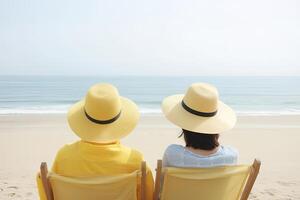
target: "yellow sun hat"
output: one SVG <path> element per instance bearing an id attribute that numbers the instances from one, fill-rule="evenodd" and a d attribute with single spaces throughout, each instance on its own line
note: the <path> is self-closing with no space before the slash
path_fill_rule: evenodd
<path id="1" fill-rule="evenodd" d="M 139 113 L 138 108 L 134 102 L 129 99 L 120 96 L 116 87 L 110 84 L 105 83 L 101 83 L 93 86 L 89 89 L 84 100 L 79 101 L 71 107 L 68 113 L 68 122 L 70 127 L 76 135 L 77 135 L 84 141 L 101 143 L 114 142 L 128 135 L 135 127 L 139 119 Z"/>
<path id="2" fill-rule="evenodd" d="M 170 96 L 164 99 L 162 103 L 162 110 L 167 119 L 176 125 L 184 129 L 194 132 L 209 134 L 218 134 L 233 128 L 237 120 L 235 112 L 228 106 L 219 100 L 219 96 L 218 91 L 214 86 L 206 83 L 194 83 L 189 87 L 187 91 L 184 95 L 182 94 Z"/>

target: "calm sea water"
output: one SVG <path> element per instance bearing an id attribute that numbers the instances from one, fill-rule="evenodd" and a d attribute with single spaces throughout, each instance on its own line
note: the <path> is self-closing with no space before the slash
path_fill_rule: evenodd
<path id="1" fill-rule="evenodd" d="M 88 88 L 92 85 L 99 82 L 108 82 L 113 84 L 118 87 L 120 94 L 133 100 L 139 105 L 141 112 L 146 113 L 155 113 L 160 112 L 160 104 L 163 98 L 169 95 L 184 93 L 187 88 L 191 83 L 198 82 L 207 82 L 215 85 L 219 90 L 221 100 L 228 104 L 241 114 L 259 114 L 263 115 L 292 114 L 300 114 L 300 77 L 149 77 L 89 77 L 45 76 L 0 76 L 0 114 L 19 113 L 62 113 L 67 111 L 68 107 L 77 101 L 83 98 Z"/>

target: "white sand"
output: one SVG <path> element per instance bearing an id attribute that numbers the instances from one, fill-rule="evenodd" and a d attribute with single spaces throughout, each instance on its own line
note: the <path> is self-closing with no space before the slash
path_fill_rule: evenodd
<path id="1" fill-rule="evenodd" d="M 221 136 L 220 140 L 222 144 L 231 145 L 239 149 L 240 154 L 239 163 L 251 163 L 254 158 L 260 158 L 262 162 L 262 168 L 256 183 L 255 184 L 250 199 L 273 200 L 295 199 L 300 199 L 300 116 L 247 116 L 243 116 L 239 118 L 236 128 L 230 132 Z M 57 150 L 64 144 L 73 142 L 78 139 L 69 129 L 66 122 L 65 115 L 49 114 L 37 114 L 33 115 L 26 114 L 22 115 L 0 115 L 0 200 L 14 199 L 31 200 L 38 199 L 35 181 L 35 175 L 38 170 L 41 161 L 46 161 L 50 166 Z M 156 164 L 156 160 L 161 157 L 165 148 L 172 143 L 181 143 L 181 139 L 176 138 L 180 134 L 180 130 L 169 123 L 160 115 L 148 115 L 142 117 L 140 123 L 135 131 L 121 142 L 144 153 L 146 160 L 153 170 Z"/>

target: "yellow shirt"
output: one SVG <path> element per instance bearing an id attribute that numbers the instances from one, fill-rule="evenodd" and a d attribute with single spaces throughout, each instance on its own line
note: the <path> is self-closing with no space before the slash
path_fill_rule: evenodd
<path id="1" fill-rule="evenodd" d="M 63 176 L 74 177 L 88 177 L 100 175 L 111 175 L 129 173 L 133 172 L 141 168 L 141 161 L 143 161 L 143 157 L 141 153 L 133 149 L 126 147 L 122 145 L 118 142 L 113 144 L 93 144 L 82 141 L 79 141 L 69 145 L 66 145 L 59 150 L 56 156 L 54 163 L 52 167 L 52 171 L 58 174 Z M 153 200 L 153 177 L 150 169 L 147 166 L 147 171 L 146 192 L 147 200 Z M 43 190 L 41 187 L 41 181 L 38 177 L 38 187 L 41 200 L 44 200 L 45 195 Z"/>

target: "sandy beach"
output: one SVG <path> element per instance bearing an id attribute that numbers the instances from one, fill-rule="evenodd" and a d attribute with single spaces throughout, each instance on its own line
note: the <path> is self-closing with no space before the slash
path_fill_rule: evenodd
<path id="1" fill-rule="evenodd" d="M 257 181 L 254 186 L 250 199 L 273 200 L 295 199 L 300 199 L 300 150 L 299 146 L 300 140 L 300 116 L 296 115 L 287 115 L 285 116 L 239 116 L 237 126 L 231 131 L 221 136 L 220 140 L 223 145 L 230 145 L 235 147 L 240 151 L 239 163 L 251 163 L 254 158 L 259 158 L 262 162 L 261 171 Z M 12 199 L 33 200 L 38 199 L 37 191 L 35 183 L 35 176 L 41 161 L 46 161 L 50 167 L 58 149 L 66 143 L 71 143 L 79 139 L 69 130 L 64 114 L 20 114 L 16 115 L 0 115 L 0 122 L 0 200 Z M 139 124 L 133 133 L 123 140 L 122 143 L 139 150 L 143 153 L 147 162 L 154 171 L 157 159 L 161 158 L 164 150 L 170 143 L 181 143 L 182 139 L 177 138 L 180 132 L 180 130 L 168 122 L 160 115 L 152 115 L 148 114 L 142 116 Z"/>

